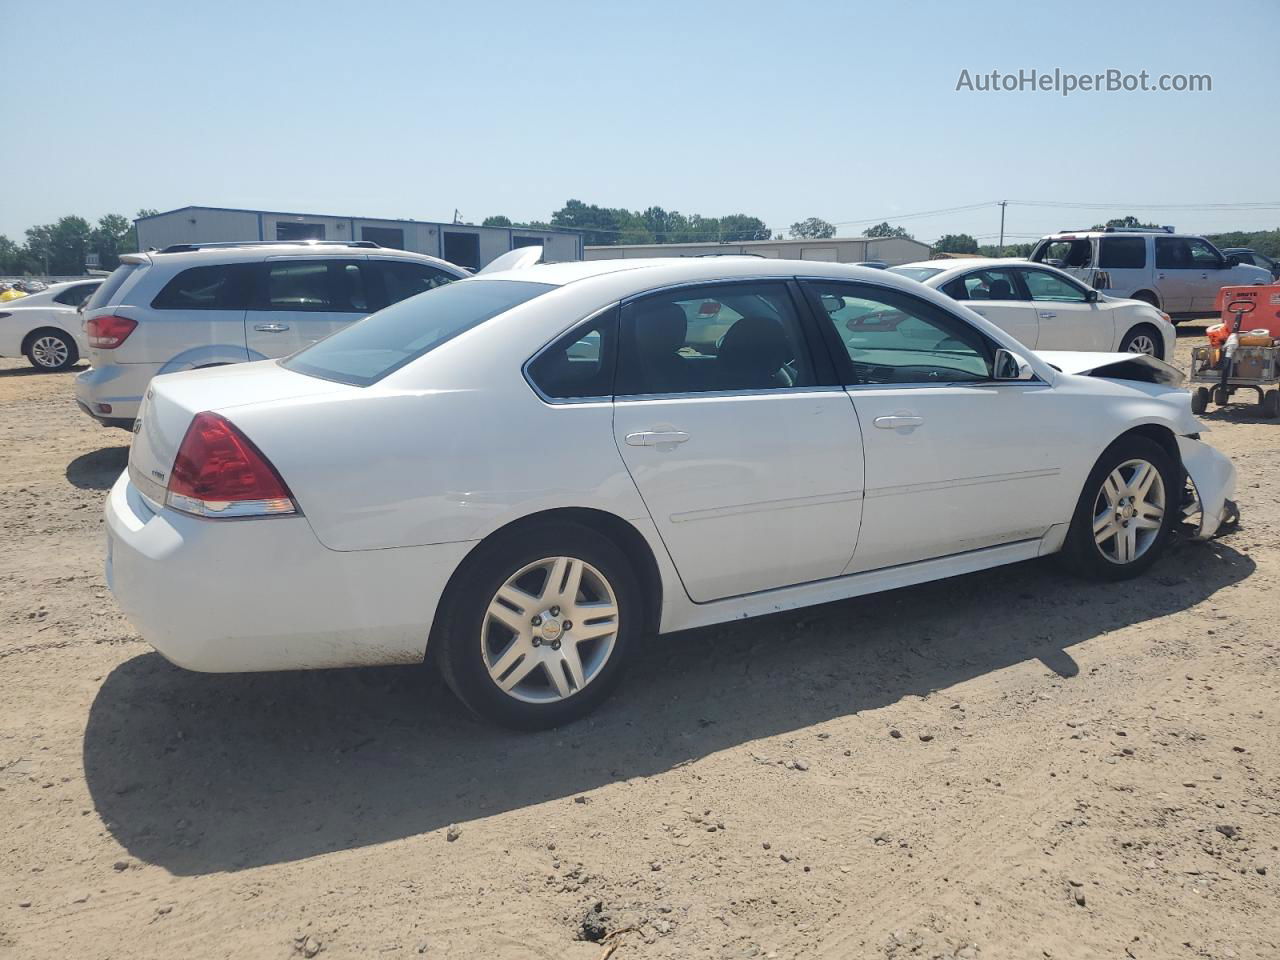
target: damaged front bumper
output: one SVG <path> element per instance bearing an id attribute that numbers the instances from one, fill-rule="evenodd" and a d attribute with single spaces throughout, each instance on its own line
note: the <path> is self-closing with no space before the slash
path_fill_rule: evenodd
<path id="1" fill-rule="evenodd" d="M 1198 527 L 1194 539 L 1205 540 L 1212 538 L 1222 526 L 1238 518 L 1238 510 L 1233 500 L 1236 484 L 1236 470 L 1230 459 L 1214 448 L 1196 439 L 1179 435 L 1177 440 L 1182 462 L 1191 484 L 1195 500 L 1184 509 L 1188 520 L 1199 514 Z"/>

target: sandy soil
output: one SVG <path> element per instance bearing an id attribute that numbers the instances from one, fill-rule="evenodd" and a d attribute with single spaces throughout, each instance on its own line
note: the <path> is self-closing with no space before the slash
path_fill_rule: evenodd
<path id="1" fill-rule="evenodd" d="M 1280 423 L 1261 422 L 1251 406 L 1208 414 L 1212 441 L 1233 456 L 1241 472 L 1242 528 L 1211 545 L 1180 545 L 1143 581 L 1113 586 L 1078 583 L 1043 561 L 802 612 L 652 641 L 620 694 L 589 722 L 537 736 L 515 736 L 470 722 L 424 670 L 398 669 L 212 678 L 172 668 L 135 635 L 103 586 L 102 493 L 126 462 L 126 434 L 95 427 L 72 406 L 70 376 L 33 375 L 22 362 L 0 362 L 0 957 L 428 957 L 657 958 L 1274 958 L 1280 955 L 1280 599 Z M 1181 365 L 1196 334 L 1193 328 L 1180 340 Z"/>

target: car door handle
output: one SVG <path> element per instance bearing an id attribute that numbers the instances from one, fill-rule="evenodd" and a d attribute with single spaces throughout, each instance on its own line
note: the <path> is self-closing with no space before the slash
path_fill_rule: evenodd
<path id="1" fill-rule="evenodd" d="M 266 323 L 255 325 L 254 329 L 259 332 L 276 333 L 284 332 L 290 329 L 289 324 L 279 323 Z"/>
<path id="2" fill-rule="evenodd" d="M 906 428 L 912 428 L 920 426 L 924 423 L 924 418 L 917 415 L 894 415 L 876 417 L 873 422 L 875 427 L 888 430 Z"/>
<path id="3" fill-rule="evenodd" d="M 1056 318 L 1057 314 L 1054 312 L 1039 312 L 1039 317 L 1043 319 L 1049 319 Z"/>
<path id="4" fill-rule="evenodd" d="M 683 443 L 690 439 L 690 434 L 683 431 L 645 431 L 627 434 L 624 441 L 630 446 L 655 446 L 665 444 L 676 444 Z"/>

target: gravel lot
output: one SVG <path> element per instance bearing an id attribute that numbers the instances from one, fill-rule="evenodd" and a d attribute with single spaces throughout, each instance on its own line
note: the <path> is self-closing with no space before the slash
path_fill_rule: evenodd
<path id="1" fill-rule="evenodd" d="M 399 668 L 250 676 L 203 676 L 172 668 L 133 633 L 103 585 L 101 500 L 126 461 L 126 434 L 97 428 L 73 407 L 70 376 L 35 375 L 22 360 L 0 362 L 0 957 L 524 957 L 601 959 L 714 957 L 845 958 L 1274 958 L 1280 955 L 1280 600 L 1280 428 L 1245 406 L 1203 417 L 1241 472 L 1242 528 L 1210 545 L 1180 544 L 1146 579 L 1115 586 L 1067 580 L 1051 562 L 1035 562 L 894 593 L 652 641 L 619 695 L 592 719 L 560 731 L 521 737 L 472 723 L 425 671 Z M 1184 327 L 1178 360 L 1184 370 L 1201 329 Z"/>

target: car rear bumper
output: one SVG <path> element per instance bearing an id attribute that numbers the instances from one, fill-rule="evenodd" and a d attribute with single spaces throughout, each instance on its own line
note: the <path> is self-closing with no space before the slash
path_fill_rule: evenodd
<path id="1" fill-rule="evenodd" d="M 103 366 L 93 366 L 75 376 L 75 394 L 77 403 L 81 410 L 91 417 L 112 426 L 131 424 L 136 417 L 147 385 L 158 370 L 159 365 L 147 364 L 110 364 Z"/>
<path id="2" fill-rule="evenodd" d="M 464 543 L 364 551 L 333 551 L 321 545 L 304 516 L 243 520 L 202 520 L 166 508 L 158 510 L 136 490 L 125 472 L 112 487 L 106 504 L 107 544 L 106 579 L 119 604 L 141 635 L 171 662 L 189 669 L 208 672 L 262 671 L 421 662 L 437 604 L 450 576 L 472 544 Z"/>

